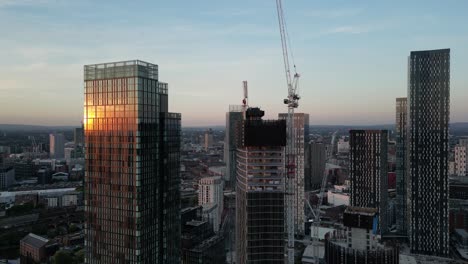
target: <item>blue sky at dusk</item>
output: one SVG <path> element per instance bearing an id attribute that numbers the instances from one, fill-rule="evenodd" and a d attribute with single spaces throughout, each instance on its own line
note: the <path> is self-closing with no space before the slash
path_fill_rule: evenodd
<path id="1" fill-rule="evenodd" d="M 287 109 L 281 102 L 287 93 L 283 68 L 275 0 L 197 1 L 96 1 L 0 0 L 0 123 L 59 125 L 78 125 L 83 115 L 83 65 L 105 62 L 138 59 L 158 64 L 160 80 L 169 83 L 170 111 L 182 113 L 183 126 L 223 125 L 228 104 L 240 104 L 242 99 L 242 80 L 249 80 L 249 100 L 251 105 L 261 106 L 270 118 Z M 301 102 L 298 111 L 311 114 L 310 124 L 381 124 L 394 122 L 395 98 L 406 96 L 407 84 L 407 58 L 411 50 L 451 48 L 451 122 L 468 121 L 468 1 L 332 1 L 284 0 L 285 8 L 295 61 L 302 76 L 300 83 Z"/>

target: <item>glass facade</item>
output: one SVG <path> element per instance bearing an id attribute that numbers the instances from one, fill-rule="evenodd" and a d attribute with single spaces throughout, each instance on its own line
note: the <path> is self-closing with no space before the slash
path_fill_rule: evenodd
<path id="1" fill-rule="evenodd" d="M 406 192 L 407 179 L 406 174 L 406 146 L 407 124 L 407 98 L 397 98 L 396 101 L 396 171 L 396 219 L 397 229 L 399 233 L 403 235 L 407 235 L 406 222 L 407 213 L 406 210 L 406 201 L 407 197 Z"/>
<path id="2" fill-rule="evenodd" d="M 235 189 L 236 177 L 236 140 L 235 140 L 237 124 L 241 122 L 243 118 L 242 107 L 243 106 L 231 105 L 229 110 L 226 114 L 226 126 L 224 144 L 224 161 L 226 164 L 226 173 L 224 179 L 229 187 Z"/>
<path id="3" fill-rule="evenodd" d="M 450 49 L 419 51 L 411 52 L 409 59 L 408 116 L 407 155 L 407 169 L 409 183 L 407 187 L 408 225 L 410 245 L 413 253 L 428 255 L 449 256 L 449 250 L 449 213 L 448 194 L 449 190 L 448 175 L 449 127 L 450 81 Z"/>
<path id="4" fill-rule="evenodd" d="M 178 263 L 180 259 L 179 249 L 180 239 L 180 196 L 179 192 L 180 136 L 180 114 L 168 113 L 167 94 L 167 84 L 158 81 L 157 65 L 139 61 L 120 62 L 84 66 L 85 92 L 84 115 L 85 145 L 86 150 L 85 159 L 85 214 L 86 218 L 85 235 L 86 263 Z"/>
<path id="5" fill-rule="evenodd" d="M 307 144 L 306 153 L 306 166 L 309 165 L 309 171 L 306 167 L 305 181 L 305 190 L 308 191 L 316 190 L 320 188 L 324 176 L 326 165 L 326 147 L 327 147 L 324 143 L 320 142 L 311 142 Z"/>
<path id="6" fill-rule="evenodd" d="M 351 192 L 350 199 L 350 205 L 358 207 L 373 208 L 378 209 L 379 219 L 379 232 L 384 233 L 387 229 L 387 201 L 388 195 L 387 156 L 388 132 L 385 130 L 350 130 L 350 152 L 349 156 L 350 164 L 350 188 Z"/>

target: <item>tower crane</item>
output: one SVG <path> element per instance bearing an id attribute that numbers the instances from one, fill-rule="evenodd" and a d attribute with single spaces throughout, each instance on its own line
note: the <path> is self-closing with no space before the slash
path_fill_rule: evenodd
<path id="1" fill-rule="evenodd" d="M 32 146 L 32 152 L 34 156 L 34 157 L 38 157 L 37 156 L 40 152 L 40 148 L 36 141 L 34 136 L 29 137 L 31 138 Z"/>
<path id="2" fill-rule="evenodd" d="M 294 128 L 294 109 L 298 107 L 298 102 L 300 97 L 297 93 L 298 82 L 300 76 L 296 71 L 296 67 L 294 63 L 294 59 L 291 52 L 288 51 L 288 44 L 290 47 L 290 42 L 287 30 L 283 7 L 282 0 L 276 0 L 277 13 L 282 47 L 284 67 L 288 93 L 287 97 L 283 102 L 288 106 L 287 125 L 286 165 L 285 184 L 286 188 L 285 192 L 286 208 L 285 212 L 286 218 L 287 242 L 286 263 L 290 264 L 294 264 L 294 221 L 295 217 L 294 202 L 295 191 L 294 182 L 297 173 L 296 166 L 296 154 Z M 294 75 L 292 76 L 290 65 L 290 56 L 293 63 L 294 71 Z"/>

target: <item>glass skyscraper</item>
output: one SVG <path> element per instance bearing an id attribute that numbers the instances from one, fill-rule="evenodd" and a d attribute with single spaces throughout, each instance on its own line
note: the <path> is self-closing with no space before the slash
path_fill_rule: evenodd
<path id="1" fill-rule="evenodd" d="M 407 164 L 409 184 L 407 188 L 408 202 L 408 217 L 410 246 L 413 253 L 428 255 L 449 256 L 449 235 L 448 214 L 449 210 L 448 197 L 448 170 L 449 132 L 450 62 L 450 49 L 441 50 L 419 51 L 411 52 L 409 59 L 408 120 Z"/>
<path id="2" fill-rule="evenodd" d="M 406 216 L 407 218 L 406 205 L 407 196 L 406 193 L 407 180 L 406 161 L 406 152 L 407 118 L 407 98 L 396 98 L 396 223 L 398 232 L 403 235 L 407 235 L 406 229 L 407 225 Z"/>
<path id="3" fill-rule="evenodd" d="M 308 191 L 316 190 L 321 188 L 321 184 L 324 176 L 326 165 L 327 155 L 326 153 L 327 145 L 322 142 L 318 141 L 315 141 L 307 143 L 305 159 L 306 171 L 305 178 L 304 183 L 305 181 L 305 190 Z M 309 166 L 309 168 L 306 167 Z"/>
<path id="4" fill-rule="evenodd" d="M 180 195 L 179 191 L 180 173 L 180 114 L 168 113 L 168 85 L 159 81 L 157 65 L 137 60 L 120 62 L 89 65 L 84 66 L 85 95 L 84 114 L 86 172 L 85 177 L 85 263 L 180 263 Z"/>
<path id="5" fill-rule="evenodd" d="M 374 208 L 378 210 L 379 220 L 379 228 L 380 233 L 384 233 L 387 229 L 387 202 L 388 196 L 387 155 L 388 133 L 386 130 L 350 130 L 350 152 L 349 157 L 350 163 L 349 168 L 351 188 L 350 206 L 361 207 Z"/>

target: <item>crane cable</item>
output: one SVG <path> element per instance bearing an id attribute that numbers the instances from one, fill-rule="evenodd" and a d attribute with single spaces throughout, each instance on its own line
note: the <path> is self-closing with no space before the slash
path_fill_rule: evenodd
<path id="1" fill-rule="evenodd" d="M 292 64 L 293 62 L 294 73 L 297 74 L 296 67 L 293 50 L 292 48 L 291 41 L 289 36 L 289 32 L 287 26 L 286 16 L 283 11 L 283 17 L 285 30 L 285 34 L 288 44 L 289 49 L 288 50 L 289 55 L 290 53 Z"/>

